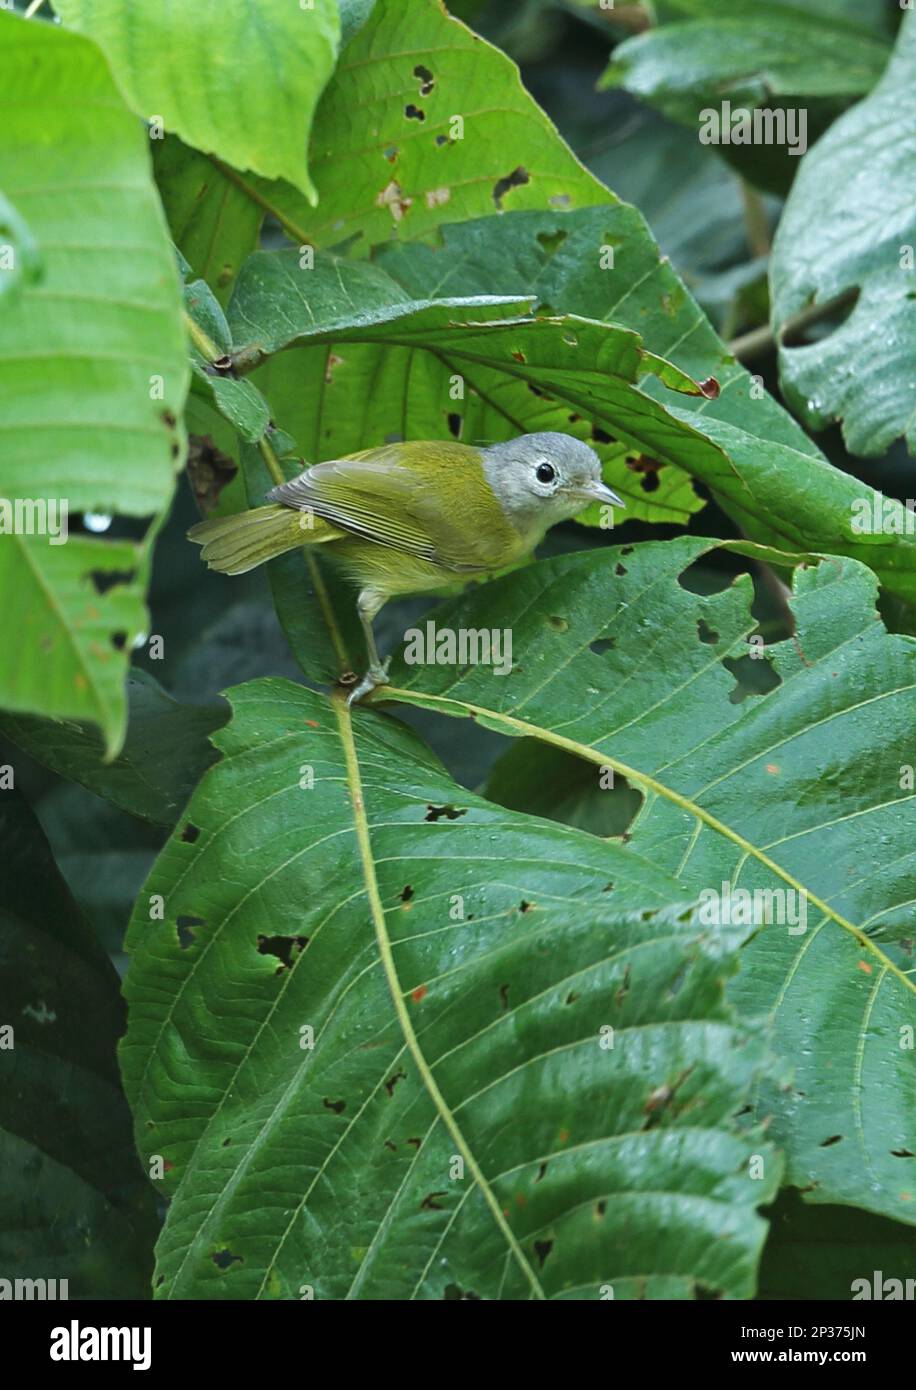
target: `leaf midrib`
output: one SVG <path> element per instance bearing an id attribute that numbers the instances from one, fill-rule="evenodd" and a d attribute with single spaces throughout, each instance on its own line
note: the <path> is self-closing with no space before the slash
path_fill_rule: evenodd
<path id="1" fill-rule="evenodd" d="M 377 878 L 351 716 L 345 691 L 336 691 L 333 699 L 352 803 L 353 819 L 368 902 L 381 961 L 399 1025 L 424 1087 L 446 1129 L 453 1139 L 501 1234 L 536 1299 L 545 1300 L 546 1294 L 507 1221 L 496 1197 L 453 1113 L 441 1092 L 419 1043 L 404 997 L 404 992 L 395 963 Z"/>

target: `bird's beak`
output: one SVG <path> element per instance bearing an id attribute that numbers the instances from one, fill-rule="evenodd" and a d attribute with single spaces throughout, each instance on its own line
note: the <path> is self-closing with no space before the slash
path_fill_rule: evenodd
<path id="1" fill-rule="evenodd" d="M 584 503 L 592 503 L 596 502 L 624 508 L 626 504 L 615 492 L 602 482 L 596 481 L 585 485 L 578 491 Z"/>

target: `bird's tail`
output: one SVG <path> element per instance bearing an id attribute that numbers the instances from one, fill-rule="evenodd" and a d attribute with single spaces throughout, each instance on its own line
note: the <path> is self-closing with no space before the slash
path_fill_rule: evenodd
<path id="1" fill-rule="evenodd" d="M 314 540 L 330 539 L 333 534 L 318 534 L 302 525 L 305 513 L 278 504 L 270 504 L 228 516 L 205 520 L 192 527 L 187 533 L 189 539 L 202 546 L 202 558 L 211 570 L 233 575 L 244 573 L 279 555 Z"/>

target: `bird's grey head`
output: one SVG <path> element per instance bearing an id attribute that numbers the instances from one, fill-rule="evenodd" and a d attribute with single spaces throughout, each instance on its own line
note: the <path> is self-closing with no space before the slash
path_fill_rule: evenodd
<path id="1" fill-rule="evenodd" d="M 548 528 L 579 513 L 594 502 L 624 507 L 622 500 L 602 482 L 601 463 L 595 451 L 582 441 L 563 433 L 545 432 L 523 435 L 510 441 L 493 445 L 483 451 L 483 465 L 488 482 L 507 516 L 522 534 L 531 535 L 535 544 Z"/>

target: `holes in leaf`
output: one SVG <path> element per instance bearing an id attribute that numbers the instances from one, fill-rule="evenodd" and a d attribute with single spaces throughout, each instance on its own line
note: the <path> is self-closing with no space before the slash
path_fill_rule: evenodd
<path id="1" fill-rule="evenodd" d="M 629 964 L 625 967 L 623 978 L 615 993 L 615 1003 L 618 1008 L 622 1006 L 631 988 L 631 968 Z"/>
<path id="2" fill-rule="evenodd" d="M 606 1212 L 607 1206 L 606 1200 L 602 1199 L 597 1202 L 595 1209 L 596 1214 L 599 1218 L 603 1218 Z"/>
<path id="3" fill-rule="evenodd" d="M 181 835 L 181 841 L 188 843 L 195 843 L 200 834 L 200 829 L 190 822 L 185 825 Z"/>
<path id="4" fill-rule="evenodd" d="M 911 1151 L 905 1148 L 892 1150 L 890 1152 L 893 1157 L 907 1158 L 912 1158 L 916 1156 L 913 1151 Z"/>
<path id="5" fill-rule="evenodd" d="M 508 984 L 504 984 L 499 987 L 499 993 L 501 1004 L 501 1011 L 504 1012 L 508 1011 L 509 1005 L 508 996 L 509 986 Z"/>
<path id="6" fill-rule="evenodd" d="M 616 639 L 612 637 L 607 638 L 599 638 L 589 644 L 590 651 L 599 656 L 612 649 L 616 646 Z"/>
<path id="7" fill-rule="evenodd" d="M 425 120 L 425 111 L 410 102 L 405 108 L 404 113 L 406 118 L 417 120 L 421 122 Z"/>
<path id="8" fill-rule="evenodd" d="M 511 189 L 528 184 L 530 180 L 530 176 L 527 170 L 522 166 L 517 166 L 510 174 L 497 180 L 492 189 L 492 197 L 497 210 L 503 211 L 503 198 Z"/>
<path id="9" fill-rule="evenodd" d="M 332 1100 L 328 1098 L 324 1098 L 323 1103 L 324 1107 L 332 1111 L 339 1116 L 346 1108 L 346 1103 L 343 1099 L 337 1100 Z"/>
<path id="10" fill-rule="evenodd" d="M 389 1079 L 385 1081 L 384 1086 L 389 1098 L 393 1097 L 394 1089 L 399 1081 L 406 1078 L 407 1072 L 400 1070 L 392 1075 Z"/>
<path id="11" fill-rule="evenodd" d="M 543 1269 L 544 1265 L 554 1246 L 554 1241 L 552 1240 L 539 1240 L 534 1242 L 534 1250 L 539 1264 L 539 1268 Z"/>
<path id="12" fill-rule="evenodd" d="M 456 808 L 450 804 L 441 806 L 427 805 L 427 813 L 424 818 L 426 822 L 436 822 L 444 818 L 451 822 L 468 813 L 466 809 Z"/>
<path id="13" fill-rule="evenodd" d="M 716 645 L 720 639 L 720 634 L 711 628 L 704 618 L 701 617 L 697 622 L 697 632 L 699 640 L 705 644 Z"/>
<path id="14" fill-rule="evenodd" d="M 89 572 L 88 577 L 99 595 L 103 595 L 119 585 L 130 585 L 136 576 L 136 570 L 105 570 L 97 569 Z"/>
<path id="15" fill-rule="evenodd" d="M 308 944 L 309 938 L 302 935 L 283 935 L 267 936 L 260 933 L 257 938 L 257 949 L 260 954 L 274 956 L 281 962 L 277 973 L 290 968 Z"/>
<path id="16" fill-rule="evenodd" d="M 616 442 L 611 434 L 599 427 L 593 424 L 591 431 L 591 439 L 595 442 L 608 444 L 609 443 Z"/>
<path id="17" fill-rule="evenodd" d="M 807 324 L 803 323 L 793 331 L 791 329 L 782 336 L 781 345 L 786 348 L 802 346 L 816 341 L 820 342 L 834 333 L 845 324 L 855 309 L 860 296 L 860 287 L 852 287 L 837 297 L 831 311 L 818 316 L 816 325 L 811 325 L 810 332 Z M 813 306 L 815 297 L 812 293 L 802 309 Z"/>
<path id="18" fill-rule="evenodd" d="M 426 1210 L 437 1211 L 442 1210 L 442 1204 L 441 1199 L 447 1197 L 448 1193 L 444 1190 L 430 1193 L 425 1196 L 420 1205 L 421 1210 Z"/>
<path id="19" fill-rule="evenodd" d="M 641 475 L 641 484 L 645 490 L 650 491 L 657 489 L 658 485 L 657 475 L 663 464 L 658 460 L 648 455 L 640 454 L 626 458 L 626 465 L 631 471 Z M 645 479 L 650 477 L 654 478 L 655 482 L 647 487 Z"/>
<path id="20" fill-rule="evenodd" d="M 447 416 L 447 422 L 450 433 L 457 439 L 461 438 L 463 423 L 463 419 L 461 415 L 455 412 L 450 412 Z"/>
<path id="21" fill-rule="evenodd" d="M 187 949 L 194 943 L 195 937 L 194 928 L 205 925 L 205 919 L 191 915 L 178 915 L 176 923 L 176 927 L 179 944 L 182 949 Z"/>
<path id="22" fill-rule="evenodd" d="M 118 631 L 110 635 L 110 640 L 112 645 L 117 650 L 123 650 L 127 641 L 127 634 L 123 631 Z"/>
<path id="23" fill-rule="evenodd" d="M 538 233 L 536 239 L 548 254 L 554 255 L 559 248 L 567 238 L 568 233 L 565 229 L 559 228 L 552 233 L 544 232 Z"/>
<path id="24" fill-rule="evenodd" d="M 418 64 L 413 71 L 414 76 L 420 79 L 420 94 L 426 96 L 430 94 L 434 86 L 434 77 L 428 68 L 421 64 Z"/>
<path id="25" fill-rule="evenodd" d="M 820 1147 L 830 1147 L 842 1141 L 844 1136 L 840 1135 L 834 1135 L 820 1142 Z"/>
<path id="26" fill-rule="evenodd" d="M 728 590 L 740 569 L 740 560 L 736 563 L 734 558 L 723 552 L 704 553 L 683 569 L 677 577 L 679 586 L 688 592 L 704 596 Z"/>
<path id="27" fill-rule="evenodd" d="M 414 897 L 414 888 L 408 883 L 402 890 L 399 896 L 402 902 L 408 902 Z"/>
<path id="28" fill-rule="evenodd" d="M 540 1165 L 537 1173 L 534 1179 L 534 1183 L 538 1183 L 542 1180 L 546 1173 L 548 1168 L 548 1161 L 542 1161 Z"/>
<path id="29" fill-rule="evenodd" d="M 435 138 L 435 142 L 437 146 L 441 146 L 449 143 L 447 135 L 438 134 Z"/>
<path id="30" fill-rule="evenodd" d="M 227 1248 L 211 1253 L 211 1258 L 220 1270 L 225 1270 L 235 1263 L 243 1263 L 243 1257 L 233 1253 Z"/>
<path id="31" fill-rule="evenodd" d="M 521 914 L 525 914 L 531 910 L 533 905 L 525 900 L 522 900 L 519 905 L 518 909 Z"/>
<path id="32" fill-rule="evenodd" d="M 640 486 L 643 491 L 647 493 L 651 493 L 659 489 L 660 483 L 658 474 L 654 472 L 649 472 L 642 475 L 640 479 Z"/>
<path id="33" fill-rule="evenodd" d="M 768 694 L 782 683 L 782 678 L 774 669 L 769 658 L 752 658 L 748 655 L 737 658 L 724 658 L 722 664 L 733 676 L 736 683 L 729 695 L 730 704 L 738 704 L 750 697 L 758 697 Z"/>
<path id="34" fill-rule="evenodd" d="M 476 1294 L 473 1290 L 462 1290 L 458 1285 L 450 1284 L 446 1286 L 443 1296 L 444 1301 L 480 1301 L 480 1296 Z"/>
<path id="35" fill-rule="evenodd" d="M 624 577 L 628 572 L 627 568 L 620 562 L 618 562 L 615 567 L 615 575 L 618 577 Z"/>

